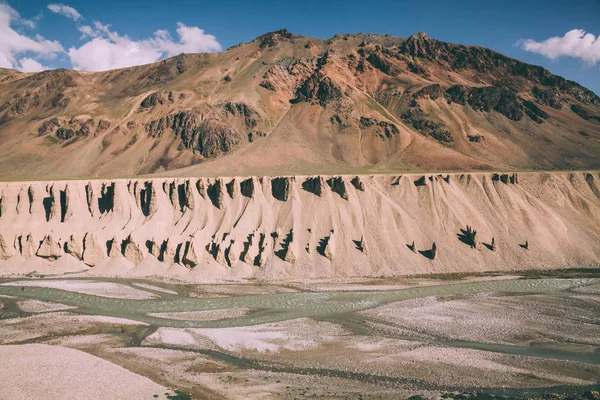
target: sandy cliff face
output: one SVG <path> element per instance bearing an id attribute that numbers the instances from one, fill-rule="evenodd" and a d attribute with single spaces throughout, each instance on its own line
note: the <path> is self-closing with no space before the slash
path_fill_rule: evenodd
<path id="1" fill-rule="evenodd" d="M 105 275 L 127 275 L 178 274 L 194 280 L 251 277 L 271 280 L 301 278 L 335 278 L 455 272 L 597 266 L 600 259 L 600 173 L 522 173 L 509 175 L 489 173 L 434 175 L 319 176 L 149 179 L 1 183 L 0 188 L 0 268 L 0 273 L 26 273 L 35 270 L 42 275 L 87 269 L 87 273 Z"/>

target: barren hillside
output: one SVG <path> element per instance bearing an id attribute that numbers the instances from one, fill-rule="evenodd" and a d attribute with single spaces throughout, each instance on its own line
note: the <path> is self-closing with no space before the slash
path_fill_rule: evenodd
<path id="1" fill-rule="evenodd" d="M 98 73 L 58 70 L 26 75 L 12 70 L 0 70 L 0 178 L 5 180 L 98 177 L 122 177 L 140 175 L 201 176 L 385 173 L 396 171 L 453 170 L 594 169 L 600 167 L 600 99 L 593 92 L 538 67 L 526 64 L 484 48 L 443 43 L 419 33 L 406 39 L 366 34 L 338 35 L 328 40 L 301 37 L 283 30 L 267 34 L 217 54 L 183 54 L 154 64 Z"/>
<path id="2" fill-rule="evenodd" d="M 415 175 L 258 177 L 173 179 L 67 181 L 0 184 L 0 275 L 36 272 L 44 275 L 81 271 L 94 275 L 144 276 L 148 275 L 177 276 L 200 281 L 237 278 L 256 278 L 268 280 L 323 278 L 335 279 L 457 272 L 474 272 L 597 266 L 600 258 L 600 177 L 596 172 L 499 174 L 489 173 Z"/>

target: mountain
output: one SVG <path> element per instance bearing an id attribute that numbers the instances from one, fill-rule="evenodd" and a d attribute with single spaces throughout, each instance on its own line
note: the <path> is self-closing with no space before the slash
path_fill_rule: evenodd
<path id="1" fill-rule="evenodd" d="M 96 73 L 65 70 L 55 70 L 32 74 L 0 69 L 0 179 L 48 179 L 90 177 L 121 177 L 138 175 L 205 176 L 367 173 L 432 170 L 463 170 L 600 169 L 600 98 L 589 90 L 537 66 L 529 65 L 485 48 L 444 43 L 419 32 L 406 39 L 372 34 L 344 34 L 325 40 L 303 37 L 281 29 L 215 54 L 184 54 L 152 64 Z"/>

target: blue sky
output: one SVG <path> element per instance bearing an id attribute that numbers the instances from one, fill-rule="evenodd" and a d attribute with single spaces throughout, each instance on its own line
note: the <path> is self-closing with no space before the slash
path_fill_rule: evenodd
<path id="1" fill-rule="evenodd" d="M 217 51 L 238 43 L 249 41 L 261 34 L 281 28 L 307 36 L 327 38 L 339 33 L 367 32 L 405 36 L 424 30 L 430 37 L 451 42 L 484 46 L 524 61 L 546 67 L 554 73 L 576 81 L 600 94 L 600 14 L 600 0 L 579 0 L 575 2 L 548 0 L 513 0 L 494 2 L 459 0 L 451 2 L 431 1 L 427 2 L 378 0 L 365 1 L 335 0 L 272 1 L 268 0 L 213 2 L 185 0 L 157 1 L 153 0 L 131 1 L 120 0 L 90 1 L 75 0 L 61 2 L 30 0 L 8 0 L 0 10 L 0 66 L 11 65 L 19 69 L 53 68 L 104 69 L 132 64 L 149 62 L 183 51 Z M 8 43 L 2 43 L 3 33 L 2 29 L 10 29 L 18 34 Z M 592 34 L 583 39 L 580 31 L 565 37 L 566 32 L 579 29 Z M 3 10 L 12 14 L 8 23 L 1 15 Z M 521 39 L 531 39 L 528 45 L 516 45 Z M 543 42 L 552 37 L 561 37 L 559 41 Z M 47 7 L 55 3 L 54 12 Z M 21 39 L 25 44 L 16 46 Z"/>

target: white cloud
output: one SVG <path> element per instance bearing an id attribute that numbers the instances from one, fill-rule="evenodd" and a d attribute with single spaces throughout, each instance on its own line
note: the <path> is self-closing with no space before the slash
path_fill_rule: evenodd
<path id="1" fill-rule="evenodd" d="M 179 22 L 177 32 L 179 40 L 175 42 L 166 30 L 159 30 L 155 32 L 153 37 L 137 41 L 110 30 L 110 26 L 95 21 L 93 26 L 82 26 L 77 29 L 82 33 L 82 37 L 91 39 L 78 48 L 72 47 L 67 51 L 74 69 L 93 71 L 100 71 L 149 63 L 157 61 L 165 56 L 172 56 L 184 52 L 192 53 L 201 52 L 213 52 L 221 50 L 221 46 L 213 35 L 207 34 L 201 29 L 197 27 L 189 27 Z"/>
<path id="2" fill-rule="evenodd" d="M 522 48 L 527 51 L 539 54 L 551 59 L 556 59 L 562 56 L 573 57 L 581 60 L 590 65 L 595 65 L 600 59 L 600 36 L 597 37 L 580 29 L 573 29 L 561 37 L 552 37 L 540 42 L 530 39 L 523 39 L 516 43 Z"/>
<path id="3" fill-rule="evenodd" d="M 34 56 L 45 58 L 52 58 L 64 51 L 59 42 L 47 40 L 39 35 L 31 37 L 16 32 L 11 26 L 13 24 L 29 24 L 23 20 L 18 13 L 7 4 L 0 2 L 0 67 L 7 68 L 20 68 L 20 64 L 16 59 L 21 54 L 26 54 L 28 59 Z"/>
<path id="4" fill-rule="evenodd" d="M 39 62 L 33 59 L 28 57 L 24 57 L 19 60 L 19 67 L 18 69 L 23 72 L 38 72 L 43 71 L 48 69 L 49 68 L 43 65 Z"/>
<path id="5" fill-rule="evenodd" d="M 91 27 L 87 25 L 82 25 L 84 26 L 80 26 L 77 28 L 82 34 L 81 39 L 83 39 L 87 37 L 96 37 L 96 34 L 92 27 Z"/>
<path id="6" fill-rule="evenodd" d="M 62 15 L 66 17 L 75 21 L 82 19 L 81 14 L 77 10 L 70 6 L 60 3 L 56 4 L 50 4 L 46 7 L 54 13 Z"/>
<path id="7" fill-rule="evenodd" d="M 207 34 L 201 29 L 197 27 L 189 27 L 182 23 L 178 23 L 177 33 L 179 37 L 179 42 L 174 42 L 166 30 L 159 30 L 155 32 L 154 37 L 151 41 L 158 48 L 167 53 L 168 56 L 173 56 L 182 53 L 215 52 L 221 50 L 221 46 L 213 35 Z"/>

